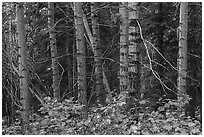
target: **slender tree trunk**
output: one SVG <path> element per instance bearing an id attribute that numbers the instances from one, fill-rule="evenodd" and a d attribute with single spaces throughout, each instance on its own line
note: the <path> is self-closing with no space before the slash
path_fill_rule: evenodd
<path id="1" fill-rule="evenodd" d="M 164 55 L 164 49 L 163 45 L 164 41 L 163 43 L 164 28 L 163 24 L 164 16 L 163 4 L 161 1 L 158 5 L 158 9 L 157 22 L 158 23 L 157 28 L 157 47 L 159 52 L 163 55 Z M 155 70 L 158 70 L 159 75 L 162 81 L 163 76 L 163 72 L 164 70 L 163 65 L 163 61 L 162 57 L 158 54 L 157 59 L 157 63 L 158 61 L 159 65 L 157 65 L 157 69 Z M 160 86 L 157 87 L 161 89 L 162 89 L 162 88 L 161 84 Z"/>
<path id="2" fill-rule="evenodd" d="M 72 63 L 73 58 L 71 61 L 71 56 L 67 56 L 66 60 L 67 64 L 67 89 L 66 90 L 63 94 L 63 98 L 61 97 L 63 99 L 64 98 L 66 93 L 68 93 L 66 91 L 70 91 L 68 92 L 72 91 L 72 97 L 74 97 L 73 83 L 72 72 L 74 66 L 73 65 L 73 61 Z M 71 54 L 70 49 L 69 50 L 70 46 L 71 45 L 67 45 L 66 50 L 66 54 Z M 68 43 L 68 39 L 67 37 L 67 42 L 65 43 Z M 74 52 L 73 53 L 74 55 Z"/>
<path id="3" fill-rule="evenodd" d="M 57 54 L 57 50 L 56 41 L 54 25 L 54 3 L 52 2 L 48 2 L 48 27 L 49 31 L 50 45 L 51 50 L 52 64 L 52 70 L 53 76 L 52 74 L 53 82 L 53 86 L 52 84 L 53 91 L 53 95 L 55 99 L 60 100 L 60 93 L 59 86 L 60 82 L 59 77 L 59 70 Z"/>
<path id="4" fill-rule="evenodd" d="M 199 80 L 200 82 L 196 83 L 193 81 L 189 80 L 189 83 L 192 83 L 187 86 L 187 93 L 191 98 L 191 99 L 187 105 L 186 114 L 192 118 L 195 118 L 196 107 L 198 106 L 202 106 L 202 93 L 201 86 L 203 86 L 199 83 L 202 83 L 201 79 L 199 78 L 200 76 L 198 68 L 200 64 L 200 63 L 199 59 L 194 57 L 189 57 L 191 58 L 187 58 L 190 60 L 188 64 L 189 71 L 190 71 L 188 75 L 189 75 L 195 79 Z M 199 9 L 199 7 L 196 3 L 195 5 L 189 5 L 189 10 L 191 11 L 191 15 L 195 15 L 190 18 L 189 16 L 189 18 L 190 20 L 188 24 L 188 28 L 193 28 L 193 30 L 196 29 L 201 25 L 199 21 L 198 20 L 198 15 L 196 14 Z M 189 52 L 196 55 L 201 48 L 197 47 L 199 46 L 198 35 L 191 35 L 189 39 L 191 39 L 188 44 L 193 46 L 192 47 L 197 50 L 193 50 L 189 49 Z M 200 119 L 202 119 L 202 107 L 200 107 Z M 197 33 L 199 33 L 198 31 Z"/>
<path id="5" fill-rule="evenodd" d="M 73 61 L 72 59 L 73 64 L 72 62 L 73 68 L 72 68 L 73 82 L 72 80 L 73 84 L 72 82 L 73 88 L 73 95 L 75 102 L 78 98 L 78 93 L 76 84 L 77 82 L 77 74 L 76 69 L 77 71 L 77 66 L 76 51 L 76 41 L 74 38 L 73 43 L 73 48 L 72 46 L 73 50 Z M 74 37 L 73 38 L 77 37 L 76 36 L 76 32 L 74 32 Z"/>
<path id="6" fill-rule="evenodd" d="M 86 63 L 85 56 L 85 46 L 84 35 L 83 18 L 82 7 L 82 3 L 80 2 L 75 2 L 74 5 L 74 11 L 75 21 L 76 37 L 76 41 L 77 57 L 77 61 L 78 79 L 78 98 L 82 105 L 84 105 L 82 112 L 82 116 L 85 120 L 86 119 L 88 118 L 87 107 L 87 102 L 86 97 L 87 89 L 86 72 L 86 66 L 85 61 Z"/>
<path id="7" fill-rule="evenodd" d="M 12 70 L 13 52 L 14 46 L 13 48 L 12 33 L 12 19 L 10 15 L 9 20 L 9 46 L 7 47 L 7 51 L 8 55 L 11 55 L 7 58 L 9 58 L 9 65 L 11 69 L 9 70 Z M 10 117 L 8 119 L 8 123 L 11 124 L 13 123 L 14 119 L 14 105 L 12 100 L 10 103 L 10 108 L 11 112 L 10 113 Z M 12 83 L 13 79 L 12 73 L 9 73 L 9 78 Z M 10 91 L 12 95 L 14 95 L 12 86 L 9 87 L 11 87 Z"/>
<path id="8" fill-rule="evenodd" d="M 178 100 L 180 103 L 180 112 L 183 112 L 183 108 L 185 104 L 184 103 L 185 99 L 184 96 L 187 92 L 186 91 L 186 84 L 187 66 L 187 41 L 188 17 L 188 3 L 186 2 L 181 2 L 180 7 L 180 13 L 179 30 L 179 48 L 178 65 L 178 84 L 177 82 L 178 90 Z"/>
<path id="9" fill-rule="evenodd" d="M 142 93 L 140 93 L 141 83 L 141 40 L 139 31 L 139 27 L 137 21 L 139 18 L 139 7 L 137 2 L 130 2 L 128 5 L 130 11 L 129 12 L 129 20 L 130 18 L 129 27 L 129 39 L 130 43 L 129 48 L 129 55 L 130 63 L 129 67 L 130 79 L 130 83 L 131 89 L 130 87 L 133 96 L 137 97 L 139 99 Z"/>
<path id="10" fill-rule="evenodd" d="M 23 134 L 28 134 L 29 130 L 29 110 L 30 106 L 29 101 L 30 93 L 28 87 L 28 79 L 27 62 L 27 51 L 26 38 L 25 25 L 24 20 L 24 16 L 23 3 L 18 3 L 17 8 L 17 26 L 18 36 L 19 54 L 19 71 L 20 85 L 20 89 L 22 108 L 22 129 L 21 129 Z"/>
<path id="11" fill-rule="evenodd" d="M 119 12 L 121 16 L 121 20 L 120 29 L 121 33 L 120 34 L 120 78 L 119 76 L 120 82 L 120 94 L 122 94 L 126 96 L 128 88 L 128 49 L 129 45 L 128 38 L 129 34 L 128 33 L 128 12 L 127 8 L 128 4 L 129 3 L 125 2 L 120 5 L 120 7 Z"/>
<path id="12" fill-rule="evenodd" d="M 104 106 L 106 102 L 106 95 L 104 90 L 103 81 L 103 77 L 102 64 L 101 55 L 102 57 L 101 50 L 99 29 L 98 16 L 98 12 L 94 10 L 98 9 L 97 8 L 97 2 L 93 2 L 91 6 L 92 16 L 92 24 L 93 40 L 93 44 L 95 67 L 95 73 L 96 83 L 96 87 L 95 91 L 97 99 L 97 103 L 102 105 Z"/>
<path id="13" fill-rule="evenodd" d="M 83 21 L 86 31 L 87 34 L 89 38 L 91 44 L 91 48 L 94 53 L 94 48 L 93 43 L 95 43 L 94 40 L 93 36 L 90 30 L 87 20 L 85 15 L 83 13 Z M 103 79 L 103 84 L 105 85 L 106 89 L 109 94 L 111 93 L 110 87 L 106 76 L 104 70 L 102 71 Z M 107 100 L 112 101 L 112 98 L 110 97 L 106 97 L 110 99 Z"/>
<path id="14" fill-rule="evenodd" d="M 10 56 L 11 55 L 13 55 L 13 49 L 12 36 L 12 19 L 13 18 L 9 17 L 9 49 L 8 47 L 9 51 Z M 10 57 L 10 61 L 12 61 L 12 56 Z"/>

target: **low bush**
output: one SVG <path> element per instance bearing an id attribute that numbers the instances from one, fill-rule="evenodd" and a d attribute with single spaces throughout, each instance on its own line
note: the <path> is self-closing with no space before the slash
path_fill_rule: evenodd
<path id="1" fill-rule="evenodd" d="M 178 107 L 178 103 L 175 101 L 170 101 L 164 105 L 158 108 L 159 111 L 147 112 L 144 107 L 136 108 L 137 113 L 132 114 L 127 111 L 125 106 L 125 102 L 117 101 L 104 107 L 94 107 L 89 110 L 89 116 L 87 120 L 83 120 L 80 116 L 82 106 L 76 103 L 71 100 L 65 100 L 62 102 L 57 102 L 47 97 L 45 105 L 39 110 L 44 114 L 44 116 L 35 118 L 30 124 L 31 128 L 31 134 L 36 135 L 61 135 L 65 134 L 76 135 L 132 135 L 153 135 L 157 134 L 170 135 L 201 135 L 201 122 L 197 121 L 178 113 L 176 108 Z M 16 123 L 9 127 L 3 126 L 2 134 L 20 134 L 20 123 Z M 146 101 L 141 101 L 140 104 L 141 106 L 145 105 Z"/>

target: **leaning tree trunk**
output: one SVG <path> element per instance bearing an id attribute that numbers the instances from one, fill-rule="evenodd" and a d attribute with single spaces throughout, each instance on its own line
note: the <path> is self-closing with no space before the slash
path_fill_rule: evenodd
<path id="1" fill-rule="evenodd" d="M 178 65 L 178 84 L 177 82 L 178 90 L 178 100 L 180 103 L 180 109 L 179 107 L 180 112 L 183 112 L 183 109 L 185 101 L 184 95 L 187 93 L 186 90 L 187 85 L 186 84 L 187 66 L 187 40 L 188 16 L 188 3 L 186 2 L 181 2 L 180 7 L 180 13 L 179 30 L 179 48 Z"/>
<path id="2" fill-rule="evenodd" d="M 82 116 L 85 120 L 86 119 L 88 118 L 87 107 L 86 92 L 87 88 L 86 73 L 86 66 L 85 61 L 86 63 L 85 56 L 85 48 L 84 33 L 83 18 L 82 7 L 82 3 L 80 2 L 75 2 L 74 5 L 74 13 L 75 21 L 76 37 L 76 41 L 77 57 L 77 61 L 78 79 L 77 81 L 78 85 L 78 99 L 81 104 L 84 105 L 82 112 Z"/>
<path id="3" fill-rule="evenodd" d="M 57 50 L 56 41 L 54 25 L 54 3 L 52 2 L 48 2 L 48 27 L 49 31 L 50 45 L 52 61 L 52 71 L 53 75 L 52 73 L 53 82 L 52 86 L 53 90 L 53 95 L 55 99 L 59 100 L 60 98 L 60 93 L 59 86 L 60 82 L 59 77 L 59 70 L 57 54 Z"/>
<path id="4" fill-rule="evenodd" d="M 91 48 L 94 53 L 94 48 L 93 44 L 94 42 L 95 44 L 94 39 L 89 27 L 88 22 L 85 15 L 83 13 L 83 20 L 84 26 L 86 30 L 86 32 L 90 41 L 91 45 Z M 108 94 L 106 100 L 108 102 L 112 102 L 113 101 L 111 95 L 110 97 L 111 92 L 109 84 L 106 76 L 104 70 L 102 70 L 103 79 L 103 83 L 105 86 L 106 91 L 107 89 Z M 105 96 L 106 98 L 106 95 Z"/>
<path id="5" fill-rule="evenodd" d="M 29 101 L 30 93 L 28 87 L 28 81 L 27 58 L 27 53 L 26 36 L 24 20 L 24 10 L 23 3 L 18 3 L 17 8 L 17 26 L 18 36 L 19 54 L 19 69 L 20 87 L 21 100 L 22 108 L 22 126 L 21 128 L 22 134 L 28 134 L 29 130 L 29 110 L 30 106 Z"/>
<path id="6" fill-rule="evenodd" d="M 101 52 L 100 37 L 99 30 L 98 15 L 97 6 L 97 2 L 93 2 L 91 6 L 92 18 L 92 24 L 93 40 L 94 59 L 95 65 L 95 71 L 96 85 L 95 94 L 96 92 L 97 103 L 102 105 L 104 106 L 106 102 L 106 95 L 103 84 L 103 78 L 102 63 L 101 56 L 102 56 Z"/>
<path id="7" fill-rule="evenodd" d="M 120 5 L 119 12 L 121 16 L 120 32 L 120 77 L 119 75 L 120 83 L 120 94 L 126 96 L 127 98 L 128 88 L 128 48 L 129 44 L 128 39 L 129 34 L 128 33 L 128 22 L 129 24 L 128 16 L 128 12 L 127 8 L 128 4 L 129 3 L 125 2 Z"/>

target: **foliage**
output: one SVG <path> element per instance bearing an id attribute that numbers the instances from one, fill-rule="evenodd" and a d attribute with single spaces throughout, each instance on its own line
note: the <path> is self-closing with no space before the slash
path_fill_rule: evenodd
<path id="1" fill-rule="evenodd" d="M 159 107 L 158 111 L 154 111 L 150 113 L 144 110 L 130 115 L 130 112 L 126 110 L 126 102 L 117 101 L 104 107 L 95 107 L 91 108 L 89 112 L 89 116 L 87 120 L 82 120 L 80 116 L 80 112 L 83 106 L 73 102 L 72 99 L 66 100 L 62 102 L 57 102 L 49 97 L 45 98 L 46 102 L 43 107 L 40 108 L 41 113 L 44 115 L 35 119 L 31 124 L 31 128 L 32 132 L 29 134 L 40 135 L 60 135 L 67 134 L 76 135 L 76 134 L 85 135 L 141 135 L 139 134 L 146 135 L 160 134 L 171 135 L 181 135 L 179 134 L 196 135 L 201 134 L 201 124 L 198 120 L 194 120 L 189 117 L 186 117 L 177 113 L 177 109 L 179 105 L 178 102 L 171 100 L 163 106 Z M 3 126 L 2 134 L 20 134 L 20 127 L 19 122 L 10 127 Z M 141 106 L 145 105 L 148 102 L 144 100 L 140 102 Z M 160 112 L 163 112 L 165 109 L 165 114 Z"/>
<path id="2" fill-rule="evenodd" d="M 202 3 L 194 2 L 189 4 L 188 41 L 188 54 L 187 93 L 191 99 L 188 105 L 187 113 L 192 117 L 198 118 L 198 120 L 178 114 L 177 110 L 178 102 L 171 100 L 162 104 L 159 99 L 162 95 L 167 94 L 168 98 L 176 98 L 176 94 L 173 92 L 177 90 L 176 82 L 178 74 L 176 70 L 178 46 L 177 30 L 179 19 L 179 2 L 160 3 L 140 2 L 140 22 L 144 39 L 152 43 L 152 45 L 147 43 L 148 48 L 151 55 L 153 70 L 159 74 L 163 83 L 170 89 L 163 87 L 160 82 L 153 75 L 149 67 L 150 60 L 147 56 L 144 47 L 142 59 L 142 79 L 141 88 L 144 93 L 144 100 L 140 101 L 136 100 L 137 104 L 128 110 L 124 102 L 118 101 L 111 103 L 104 107 L 99 107 L 89 108 L 89 116 L 87 120 L 82 120 L 80 116 L 82 106 L 71 99 L 67 100 L 64 98 L 69 98 L 75 96 L 76 90 L 75 78 L 76 74 L 75 57 L 75 41 L 74 18 L 72 3 L 67 3 L 55 2 L 55 25 L 61 80 L 59 86 L 63 102 L 57 102 L 48 97 L 44 99 L 46 102 L 40 110 L 41 114 L 36 114 L 38 109 L 39 103 L 38 97 L 44 101 L 42 98 L 46 96 L 52 96 L 51 62 L 47 23 L 47 2 L 35 2 L 31 3 L 25 3 L 25 16 L 29 59 L 28 57 L 29 67 L 30 87 L 33 92 L 31 101 L 33 114 L 30 117 L 31 134 L 96 134 L 201 134 L 201 124 L 199 120 L 202 118 L 202 53 Z M 2 114 L 3 118 L 2 125 L 2 134 L 21 134 L 21 130 L 18 110 L 21 106 L 20 101 L 18 67 L 18 53 L 15 5 L 18 3 L 6 2 L 2 4 Z M 114 16 L 118 16 L 119 3 L 99 3 L 99 15 L 100 41 L 102 50 L 103 68 L 114 96 L 119 96 L 119 90 L 118 73 L 119 67 L 119 57 L 120 19 L 113 24 Z M 87 69 L 87 100 L 94 98 L 93 91 L 95 91 L 94 66 L 93 55 L 87 39 L 86 57 L 87 59 L 86 65 Z M 83 3 L 83 9 L 91 28 L 91 12 L 90 10 L 91 2 Z M 163 31 L 163 44 L 159 45 L 159 36 Z M 165 59 L 158 54 L 152 46 L 155 46 L 163 55 Z M 9 42 L 10 26 L 11 22 L 12 43 Z M 163 4 L 163 12 L 159 12 L 159 6 Z M 158 70 L 159 62 L 163 68 L 161 72 Z M 157 100 L 159 105 L 155 107 Z M 200 110 L 196 111 L 196 108 L 200 108 Z M 89 105 L 92 106 L 91 100 Z M 159 46 L 163 45 L 163 49 Z"/>

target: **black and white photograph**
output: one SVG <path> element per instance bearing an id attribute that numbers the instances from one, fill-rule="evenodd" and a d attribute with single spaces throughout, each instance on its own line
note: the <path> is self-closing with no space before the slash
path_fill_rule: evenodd
<path id="1" fill-rule="evenodd" d="M 1 80 L 2 88 L 1 97 L 2 135 L 202 135 L 202 2 L 178 2 L 174 1 L 170 2 L 114 1 L 48 1 L 28 2 L 24 1 L 6 2 L 1 1 L 2 11 L 1 40 L 2 46 L 1 53 L 2 73 Z"/>

